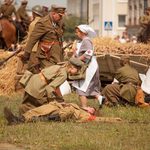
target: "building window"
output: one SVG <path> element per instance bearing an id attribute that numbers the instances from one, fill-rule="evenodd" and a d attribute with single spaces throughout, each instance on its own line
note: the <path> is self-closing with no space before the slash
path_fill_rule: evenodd
<path id="1" fill-rule="evenodd" d="M 141 2 L 139 5 L 140 10 L 141 9 L 143 8 Z"/>
<path id="2" fill-rule="evenodd" d="M 121 27 L 125 27 L 125 25 L 126 15 L 118 15 L 118 26 Z"/>
<path id="3" fill-rule="evenodd" d="M 131 18 L 129 18 L 128 23 L 128 25 L 131 25 Z"/>
<path id="4" fill-rule="evenodd" d="M 134 25 L 136 25 L 137 21 L 137 19 L 138 18 L 134 17 Z"/>
<path id="5" fill-rule="evenodd" d="M 148 7 L 148 0 L 144 0 L 144 9 Z"/>
<path id="6" fill-rule="evenodd" d="M 132 6 L 130 4 L 129 9 L 130 10 L 132 10 Z"/>
<path id="7" fill-rule="evenodd" d="M 134 9 L 137 10 L 137 6 L 135 5 L 134 4 Z"/>

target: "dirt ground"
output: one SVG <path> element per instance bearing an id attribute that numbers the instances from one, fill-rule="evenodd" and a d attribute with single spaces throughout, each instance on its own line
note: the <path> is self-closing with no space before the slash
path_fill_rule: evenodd
<path id="1" fill-rule="evenodd" d="M 14 145 L 7 143 L 0 143 L 0 150 L 26 150 L 22 148 L 21 147 L 17 147 Z"/>

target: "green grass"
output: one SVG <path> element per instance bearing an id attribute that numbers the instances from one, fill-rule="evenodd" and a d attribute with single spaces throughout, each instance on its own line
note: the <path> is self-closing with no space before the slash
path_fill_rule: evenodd
<path id="1" fill-rule="evenodd" d="M 70 122 L 41 122 L 24 124 L 13 126 L 7 126 L 7 123 L 3 116 L 3 110 L 4 106 L 12 107 L 11 108 L 16 114 L 18 106 L 21 102 L 21 95 L 14 95 L 8 99 L 7 97 L 3 96 L 0 97 L 0 142 L 9 143 L 19 146 L 23 146 L 25 150 L 150 150 L 150 109 L 142 109 L 134 107 L 121 107 L 111 108 L 103 107 L 101 111 L 102 116 L 108 116 L 121 117 L 126 122 L 122 123 L 98 123 L 94 122 L 84 123 L 77 123 L 69 121 Z M 78 98 L 74 93 L 65 97 L 66 101 L 79 103 Z M 93 100 L 89 100 L 91 105 L 96 106 L 96 104 Z"/>

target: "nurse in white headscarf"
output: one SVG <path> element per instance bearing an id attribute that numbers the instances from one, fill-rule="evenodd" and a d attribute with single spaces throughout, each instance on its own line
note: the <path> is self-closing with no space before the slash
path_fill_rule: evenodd
<path id="1" fill-rule="evenodd" d="M 92 38 L 96 37 L 96 32 L 88 25 L 83 24 L 85 25 L 80 25 L 75 28 L 76 35 L 81 39 L 81 43 L 77 43 L 77 48 L 74 52 L 74 57 L 77 57 L 85 63 L 89 64 L 88 65 L 88 67 L 86 70 L 86 76 L 85 80 L 75 81 L 74 81 L 73 85 L 77 90 L 78 95 L 79 93 L 79 97 L 81 102 L 81 106 L 84 108 L 89 108 L 87 105 L 87 97 L 90 96 L 95 96 L 98 100 L 101 106 L 103 98 L 100 93 L 101 83 L 100 84 L 99 73 L 99 69 L 97 61 L 95 56 L 94 55 L 94 49 L 93 45 Z"/>

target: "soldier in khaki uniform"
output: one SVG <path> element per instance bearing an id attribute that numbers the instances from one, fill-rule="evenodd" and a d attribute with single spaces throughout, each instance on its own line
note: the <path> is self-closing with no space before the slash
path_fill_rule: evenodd
<path id="1" fill-rule="evenodd" d="M 48 13 L 48 7 L 46 6 L 42 6 L 43 14 L 43 16 L 46 16 Z"/>
<path id="2" fill-rule="evenodd" d="M 111 106 L 119 104 L 129 104 L 134 105 L 135 103 L 135 98 L 137 91 L 138 86 L 140 86 L 141 82 L 138 72 L 132 67 L 130 65 L 129 57 L 127 56 L 123 56 L 120 63 L 122 67 L 118 69 L 115 75 L 115 79 L 117 79 L 118 83 L 115 83 L 108 85 L 103 89 L 102 94 L 106 97 L 105 101 L 106 105 L 107 103 L 111 105 Z"/>
<path id="3" fill-rule="evenodd" d="M 29 67 L 27 66 L 32 66 L 32 64 L 34 64 L 36 60 L 36 52 L 38 44 L 38 41 L 34 46 L 32 50 L 32 53 L 29 61 L 28 64 L 24 64 L 24 62 L 22 62 L 21 55 L 22 57 L 22 53 L 19 53 L 18 58 L 18 64 L 16 74 L 15 81 L 16 79 L 15 83 L 16 81 L 15 86 L 15 90 L 16 90 L 20 88 L 21 88 L 19 83 L 18 82 L 26 69 Z M 21 42 L 21 47 L 25 48 L 23 47 L 25 47 L 27 42 L 28 42 L 30 36 L 35 26 L 35 25 L 37 22 L 43 15 L 42 7 L 38 5 L 37 5 L 33 7 L 32 10 L 33 20 L 30 24 L 29 26 L 29 30 L 27 36 L 24 41 Z M 35 72 L 33 69 L 32 72 Z"/>
<path id="4" fill-rule="evenodd" d="M 13 114 L 9 108 L 5 107 L 4 110 L 4 115 L 7 121 L 8 121 L 8 125 L 14 125 L 27 122 L 44 121 L 63 121 L 72 120 L 78 122 L 87 122 L 92 121 L 101 122 L 105 122 L 114 123 L 122 121 L 121 118 L 102 117 L 98 117 L 93 114 L 91 114 L 87 111 L 81 108 L 76 104 L 72 103 L 59 103 L 56 101 L 54 101 L 36 108 L 30 110 L 23 114 L 21 115 L 23 116 L 18 117 Z"/>
<path id="5" fill-rule="evenodd" d="M 16 18 L 16 20 L 18 20 L 18 16 L 16 12 L 16 9 L 13 4 L 12 5 L 13 0 L 5 0 L 4 3 L 0 8 L 0 16 L 4 16 L 11 20 L 12 20 L 12 15 L 14 14 Z"/>
<path id="6" fill-rule="evenodd" d="M 31 34 L 34 29 L 36 24 L 43 16 L 43 10 L 41 6 L 37 5 L 32 8 L 32 12 L 33 20 L 29 26 L 29 30 L 27 39 L 26 40 L 26 45 L 29 41 L 29 38 Z M 37 60 L 36 54 L 39 42 L 37 41 L 33 48 L 32 49 L 32 50 L 28 64 L 28 68 L 30 68 L 30 71 L 34 72 L 32 73 L 37 73 L 35 67 L 31 67 L 38 63 L 38 58 Z"/>
<path id="7" fill-rule="evenodd" d="M 22 25 L 25 29 L 26 30 L 27 30 L 30 23 L 30 19 L 27 13 L 26 9 L 28 2 L 27 0 L 22 0 L 21 2 L 21 6 L 18 8 L 17 13 L 17 14 L 19 18 L 18 20 Z"/>
<path id="8" fill-rule="evenodd" d="M 33 21 L 30 23 L 27 37 L 22 43 L 26 43 L 25 44 L 27 43 L 32 32 L 34 28 L 36 23 L 41 19 L 42 16 L 43 18 L 43 14 L 42 7 L 39 5 L 35 5 L 32 9 L 32 11 Z M 37 49 L 37 47 L 35 47 L 39 44 L 34 44 L 36 45 L 32 50 L 32 51 L 36 51 Z"/>
<path id="9" fill-rule="evenodd" d="M 71 58 L 69 61 L 69 65 L 54 65 L 41 70 L 41 72 L 37 74 L 32 74 L 31 72 L 27 71 L 25 73 L 22 78 L 21 77 L 20 83 L 24 86 L 25 92 L 24 96 L 23 101 L 20 107 L 20 112 L 23 113 L 33 108 L 38 107 L 53 100 L 57 94 L 56 93 L 56 92 L 60 85 L 64 83 L 64 82 L 67 78 L 68 74 L 69 76 L 73 75 L 77 76 L 79 74 L 77 74 L 81 69 L 84 63 L 76 58 Z M 63 99 L 59 97 L 59 101 Z"/>
<path id="10" fill-rule="evenodd" d="M 150 8 L 149 7 L 145 9 L 145 11 L 144 15 L 139 18 L 140 27 L 137 37 L 138 37 L 138 41 L 142 42 L 146 42 L 148 37 L 147 36 L 147 32 L 146 32 L 149 26 L 150 22 Z"/>
<path id="11" fill-rule="evenodd" d="M 37 50 L 37 57 L 39 60 L 39 68 L 44 68 L 53 65 L 57 64 L 58 62 L 62 62 L 63 60 L 62 39 L 64 30 L 64 26 L 62 22 L 62 18 L 65 14 L 65 10 L 66 8 L 58 6 L 52 5 L 51 9 L 49 14 L 42 18 L 37 22 L 28 42 L 25 48 L 25 52 L 22 59 L 26 62 L 29 58 L 33 47 L 36 43 L 36 42 L 40 42 L 39 43 Z"/>
<path id="12" fill-rule="evenodd" d="M 40 20 L 43 15 L 42 7 L 38 5 L 37 5 L 33 7 L 32 10 L 33 21 L 30 23 L 28 32 L 27 36 L 24 41 L 21 42 L 21 47 L 23 47 L 23 49 L 26 45 L 28 41 L 29 43 L 29 38 L 34 28 L 36 23 Z M 36 52 L 37 51 L 38 41 L 34 46 L 32 50 L 32 52 Z M 21 54 L 19 55 L 17 56 L 19 56 L 23 55 Z M 20 66 L 18 69 L 21 68 Z"/>

